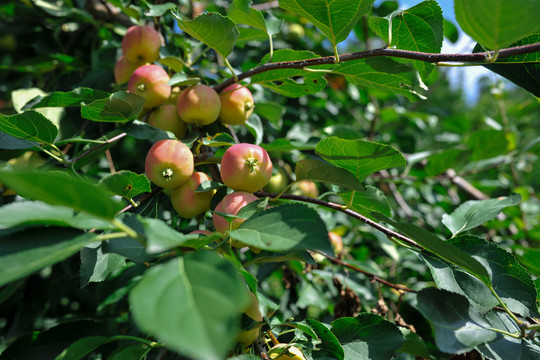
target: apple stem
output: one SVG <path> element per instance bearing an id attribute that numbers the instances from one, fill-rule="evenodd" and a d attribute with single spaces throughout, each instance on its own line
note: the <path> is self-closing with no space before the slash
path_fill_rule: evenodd
<path id="1" fill-rule="evenodd" d="M 258 159 L 254 158 L 248 158 L 245 163 L 249 168 L 251 173 L 255 172 L 258 166 Z"/>
<path id="2" fill-rule="evenodd" d="M 171 168 L 167 168 L 163 170 L 162 170 L 161 174 L 163 178 L 167 179 L 166 180 L 166 181 L 170 181 L 174 173 L 174 172 Z"/>

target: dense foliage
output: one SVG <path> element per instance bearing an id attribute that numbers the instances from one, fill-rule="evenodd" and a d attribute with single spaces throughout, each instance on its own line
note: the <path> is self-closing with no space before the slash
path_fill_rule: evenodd
<path id="1" fill-rule="evenodd" d="M 427 0 L 405 9 L 398 1 L 349 0 L 211 1 L 8 1 L 0 4 L 0 359 L 285 359 L 288 351 L 299 359 L 444 359 L 448 358 L 540 359 L 539 315 L 540 263 L 540 131 L 540 2 L 525 0 L 454 0 L 456 22 L 445 19 L 437 1 Z M 511 80 L 482 81 L 478 100 L 472 104 L 448 79 L 447 65 L 482 66 Z M 123 76 L 114 71 L 121 57 L 131 57 L 126 33 L 133 26 L 146 25 L 160 35 L 149 35 L 144 52 L 159 38 L 157 59 L 133 58 Z M 258 159 L 249 158 L 249 172 L 226 174 L 221 162 L 226 151 L 238 143 L 256 145 Z M 230 107 L 232 119 L 245 112 L 247 122 L 214 118 L 214 112 L 225 111 L 225 96 L 235 82 L 253 94 L 241 108 Z M 185 157 L 158 169 L 159 153 L 148 166 L 147 153 L 162 139 Z M 440 54 L 444 38 L 455 43 L 461 30 L 479 43 L 470 54 Z M 166 70 L 142 85 L 130 73 L 147 62 Z M 188 111 L 186 90 L 201 83 L 205 106 Z M 174 130 L 154 121 L 164 102 L 170 105 L 167 117 L 185 116 Z M 273 165 L 271 181 L 261 190 L 256 184 L 269 182 L 260 167 L 267 152 Z M 221 202 L 234 191 L 244 203 L 233 211 Z M 166 92 L 151 105 L 143 90 L 155 86 Z M 172 175 L 186 171 L 179 185 L 169 187 Z M 235 147 L 243 157 L 249 147 Z"/>

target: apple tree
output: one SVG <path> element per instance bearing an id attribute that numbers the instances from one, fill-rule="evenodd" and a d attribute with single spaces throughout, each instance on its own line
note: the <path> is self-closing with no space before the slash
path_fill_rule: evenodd
<path id="1" fill-rule="evenodd" d="M 90 0 L 72 1 L 10 0 L 0 6 L 0 359 L 238 359 L 540 359 L 539 317 L 540 235 L 540 100 L 540 0 L 453 0 L 455 19 L 441 9 L 451 1 L 297 0 L 166 1 Z M 453 82 L 449 68 L 483 68 L 500 75 L 496 81 L 481 80 L 478 99 L 471 102 Z M 477 43 L 469 52 L 442 53 L 443 40 L 455 44 L 464 33 Z"/>

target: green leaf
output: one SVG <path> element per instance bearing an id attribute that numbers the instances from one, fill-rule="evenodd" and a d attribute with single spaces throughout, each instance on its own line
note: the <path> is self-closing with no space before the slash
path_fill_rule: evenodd
<path id="1" fill-rule="evenodd" d="M 481 130 L 471 133 L 466 142 L 468 148 L 472 150 L 471 160 L 476 161 L 493 157 L 507 153 L 508 141 L 503 131 L 493 130 Z"/>
<path id="2" fill-rule="evenodd" d="M 263 72 L 252 77 L 251 83 L 258 83 L 280 94 L 290 97 L 298 97 L 317 93 L 326 87 L 326 80 L 321 72 L 312 72 L 299 69 L 276 69 Z M 271 61 L 275 62 L 296 61 L 308 59 L 313 59 L 321 56 L 309 51 L 298 51 L 286 49 L 274 51 Z M 259 65 L 267 64 L 270 60 L 270 54 L 267 54 L 261 61 Z M 331 66 L 323 66 L 317 68 L 328 68 Z"/>
<path id="3" fill-rule="evenodd" d="M 386 222 L 394 227 L 404 234 L 408 236 L 424 248 L 449 262 L 458 266 L 465 270 L 479 279 L 486 285 L 491 284 L 491 279 L 485 267 L 478 261 L 464 251 L 441 239 L 428 231 L 421 228 L 415 225 L 406 223 L 398 223 L 378 213 L 372 213 L 373 217 Z"/>
<path id="4" fill-rule="evenodd" d="M 540 52 L 534 52 L 534 53 L 510 56 L 498 60 L 494 63 L 482 65 L 490 70 L 510 80 L 533 94 L 537 97 L 540 97 Z M 526 37 L 510 45 L 511 47 L 532 44 L 540 42 L 540 32 Z M 472 52 L 483 52 L 484 50 L 478 43 Z"/>
<path id="5" fill-rule="evenodd" d="M 521 339 L 517 339 L 512 337 L 499 335 L 496 340 L 483 345 L 478 346 L 476 349 L 483 355 L 490 359 L 506 359 L 535 360 L 540 357 L 540 347 L 529 340 Z M 518 333 L 521 331 L 514 320 L 510 318 L 508 314 L 495 311 L 491 311 L 485 315 L 492 327 L 498 329 L 511 333 Z"/>
<path id="6" fill-rule="evenodd" d="M 28 110 L 20 114 L 12 115 L 6 115 L 0 114 L 0 130 L 9 135 L 25 140 L 42 144 L 52 144 L 57 136 L 58 134 L 58 129 L 52 122 L 40 113 L 33 110 Z"/>
<path id="7" fill-rule="evenodd" d="M 81 288 L 85 287 L 91 282 L 101 282 L 107 279 L 110 274 L 116 270 L 125 266 L 126 264 L 126 257 L 113 253 L 104 253 L 100 245 L 97 247 L 88 247 L 81 249 L 80 285 Z"/>
<path id="8" fill-rule="evenodd" d="M 103 99 L 99 99 L 87 104 L 81 106 L 81 116 L 85 119 L 101 122 L 120 122 L 122 123 L 136 119 L 141 112 L 145 101 L 144 98 L 136 94 L 125 91 L 120 91 L 112 94 L 107 98 Z"/>
<path id="9" fill-rule="evenodd" d="M 177 8 L 177 5 L 173 3 L 156 4 L 152 4 L 148 2 L 145 2 L 145 5 L 149 8 L 147 9 L 149 10 L 145 11 L 145 15 L 149 17 L 156 17 L 163 16 L 167 11 L 172 10 Z"/>
<path id="10" fill-rule="evenodd" d="M 317 145 L 315 150 L 316 154 L 335 166 L 346 169 L 354 175 L 359 182 L 364 181 L 369 175 L 381 170 L 393 167 L 400 167 L 406 165 L 406 161 L 402 154 L 394 148 L 383 144 L 361 140 L 345 140 L 334 137 L 330 137 L 320 141 Z"/>
<path id="11" fill-rule="evenodd" d="M 288 152 L 294 150 L 298 150 L 311 151 L 315 149 L 317 144 L 312 142 L 298 141 L 291 141 L 288 139 L 282 138 L 278 138 L 271 143 L 265 144 L 261 144 L 262 147 L 269 152 Z"/>
<path id="12" fill-rule="evenodd" d="M 446 19 L 444 19 L 444 37 L 448 39 L 451 43 L 456 44 L 459 38 L 459 33 L 458 29 L 454 23 Z"/>
<path id="13" fill-rule="evenodd" d="M 348 82 L 368 88 L 386 91 L 390 91 L 398 95 L 402 95 L 412 101 L 423 98 L 422 92 L 424 91 L 419 84 L 417 71 L 411 66 L 386 57 L 378 57 L 349 61 L 340 63 L 331 71 L 334 73 L 344 75 Z"/>
<path id="14" fill-rule="evenodd" d="M 49 225 L 67 227 L 71 227 L 81 229 L 90 229 L 94 228 L 103 230 L 114 229 L 114 226 L 109 222 L 82 212 L 78 213 L 69 207 L 54 205 L 50 205 L 46 203 L 37 201 L 20 201 L 0 206 L 0 230 L 10 228 L 17 226 L 30 226 Z"/>
<path id="15" fill-rule="evenodd" d="M 142 193 L 149 192 L 151 191 L 150 183 L 147 177 L 143 174 L 137 174 L 128 170 L 123 170 L 107 176 L 101 179 L 100 183 L 110 190 L 114 194 L 130 199 Z"/>
<path id="16" fill-rule="evenodd" d="M 227 14 L 232 20 L 238 24 L 244 24 L 262 30 L 266 32 L 267 30 L 266 23 L 262 13 L 258 10 L 251 7 L 252 1 L 250 0 L 234 0 L 229 6 L 227 10 Z"/>
<path id="17" fill-rule="evenodd" d="M 47 95 L 43 95 L 36 97 L 25 105 L 23 109 L 49 107 L 79 107 L 83 103 L 90 103 L 100 99 L 104 99 L 110 96 L 110 94 L 106 92 L 89 88 L 81 87 L 68 92 L 57 91 Z"/>
<path id="18" fill-rule="evenodd" d="M 540 12 L 540 2 L 532 0 L 478 0 L 474 1 L 466 0 L 455 0 L 454 4 L 455 8 L 456 19 L 463 31 L 469 35 L 476 41 L 489 49 L 496 50 L 503 48 L 512 43 L 532 33 L 540 31 L 540 23 L 537 16 Z"/>
<path id="19" fill-rule="evenodd" d="M 184 20 L 180 13 L 172 12 L 177 20 L 179 28 L 188 34 L 202 42 L 215 50 L 225 58 L 231 53 L 239 33 L 235 23 L 229 18 L 213 12 L 208 13 L 204 13 L 191 20 Z"/>
<path id="20" fill-rule="evenodd" d="M 367 313 L 363 313 L 355 317 L 343 317 L 333 321 L 331 330 L 336 336 L 343 348 L 346 359 L 391 359 L 395 353 L 400 347 L 404 340 L 403 336 L 398 327 L 378 315 Z"/>
<path id="21" fill-rule="evenodd" d="M 165 251 L 179 246 L 188 240 L 187 236 L 175 230 L 164 222 L 163 220 L 155 218 L 145 218 L 141 216 L 138 216 L 138 220 L 142 226 L 143 232 L 147 242 L 146 246 L 148 253 L 152 254 L 164 252 Z"/>
<path id="22" fill-rule="evenodd" d="M 179 72 L 175 73 L 170 79 L 167 84 L 170 86 L 187 86 L 194 85 L 198 84 L 201 80 L 200 78 L 196 77 L 191 77 L 183 73 Z"/>
<path id="23" fill-rule="evenodd" d="M 0 181 L 4 182 L 12 188 L 21 196 L 36 200 L 40 200 L 53 205 L 61 205 L 69 207 L 75 210 L 85 212 L 101 218 L 112 219 L 121 208 L 121 204 L 109 197 L 109 193 L 98 185 L 88 181 L 73 177 L 66 172 L 54 171 L 47 172 L 41 171 L 20 170 L 8 169 L 0 169 Z"/>
<path id="24" fill-rule="evenodd" d="M 87 245 L 95 241 L 98 235 L 91 233 L 83 233 L 79 230 L 50 227 L 45 228 L 31 229 L 9 234 L 0 238 L 0 287 L 10 282 L 27 276 L 48 266 L 64 260 L 74 254 Z"/>
<path id="25" fill-rule="evenodd" d="M 127 134 L 137 139 L 148 140 L 152 142 L 156 142 L 160 140 L 169 139 L 174 139 L 176 138 L 174 134 L 170 132 L 151 126 L 144 122 L 136 120 L 128 124 L 128 126 L 125 130 Z"/>
<path id="26" fill-rule="evenodd" d="M 135 321 L 140 329 L 156 337 L 165 344 L 181 354 L 203 360 L 224 359 L 239 330 L 240 315 L 249 303 L 248 293 L 240 277 L 232 263 L 218 256 L 215 252 L 199 251 L 152 267 L 145 273 L 141 281 L 131 292 L 129 299 Z"/>
<path id="27" fill-rule="evenodd" d="M 186 76 L 182 73 L 184 66 L 184 64 L 181 58 L 176 56 L 169 56 L 163 57 L 158 59 L 159 63 L 167 67 L 173 71 L 177 73 L 172 76 L 182 75 Z M 167 85 L 172 86 L 178 86 L 191 85 L 191 84 L 179 82 L 171 78 L 167 83 Z M 193 83 L 197 84 L 198 80 Z"/>
<path id="28" fill-rule="evenodd" d="M 317 336 L 321 341 L 321 343 L 317 345 L 317 354 L 316 358 L 328 358 L 341 360 L 345 358 L 344 350 L 336 336 L 326 325 L 314 319 L 307 318 L 306 322 L 311 328 Z"/>
<path id="29" fill-rule="evenodd" d="M 447 291 L 433 288 L 428 288 L 420 291 L 417 296 L 417 308 L 431 324 L 435 332 L 435 341 L 438 348 L 444 352 L 454 354 L 461 354 L 470 351 L 475 347 L 484 343 L 495 340 L 498 337 L 496 331 L 490 330 L 491 326 L 481 313 L 472 307 L 464 296 Z"/>
<path id="30" fill-rule="evenodd" d="M 443 37 L 443 21 L 442 10 L 436 1 L 424 1 L 402 12 L 387 18 L 369 18 L 370 27 L 383 39 L 387 42 L 389 46 L 394 46 L 399 49 L 430 53 L 440 53 L 442 47 Z M 435 66 L 427 62 L 417 61 L 412 61 L 413 65 L 419 72 L 422 78 L 426 78 Z M 389 29 L 391 25 L 392 33 L 391 39 L 388 39 Z"/>
<path id="31" fill-rule="evenodd" d="M 316 211 L 304 205 L 298 204 L 287 204 L 276 206 L 261 212 L 257 213 L 249 218 L 236 230 L 230 232 L 231 238 L 246 244 L 265 250 L 274 251 L 297 250 L 319 250 L 328 254 L 333 254 L 328 235 L 328 231 Z"/>
<path id="32" fill-rule="evenodd" d="M 285 107 L 281 104 L 269 102 L 257 102 L 254 111 L 260 116 L 268 120 L 273 124 L 277 125 L 282 118 L 282 117 L 285 112 Z"/>
<path id="33" fill-rule="evenodd" d="M 111 339 L 107 337 L 99 336 L 92 336 L 90 337 L 85 337 L 78 340 L 71 345 L 55 358 L 55 360 L 82 360 L 88 355 L 96 349 L 102 345 L 107 343 L 111 341 Z"/>
<path id="34" fill-rule="evenodd" d="M 363 215 L 371 218 L 371 212 L 375 211 L 388 216 L 392 216 L 392 210 L 389 202 L 385 194 L 380 190 L 367 184 L 364 191 L 358 191 L 354 193 L 354 198 L 352 203 L 350 209 Z M 352 192 L 343 192 L 339 194 L 345 204 L 349 204 Z"/>
<path id="35" fill-rule="evenodd" d="M 120 348 L 114 351 L 114 353 L 109 356 L 106 360 L 124 360 L 128 359 L 133 360 L 142 360 L 146 359 L 146 354 L 153 349 L 144 344 L 138 344 L 136 345 L 132 345 Z"/>
<path id="36" fill-rule="evenodd" d="M 400 332 L 401 331 L 404 338 L 404 341 L 398 351 L 404 353 L 412 354 L 413 355 L 424 358 L 429 358 L 429 352 L 425 342 L 419 335 L 404 327 L 399 327 Z"/>
<path id="37" fill-rule="evenodd" d="M 506 207 L 518 205 L 521 201 L 521 196 L 518 194 L 513 194 L 508 197 L 500 197 L 496 199 L 480 200 L 473 200 L 462 203 L 455 211 L 450 214 L 444 214 L 442 218 L 442 223 L 452 232 L 453 236 L 481 225 L 494 218 Z"/>
<path id="38" fill-rule="evenodd" d="M 490 281 L 495 291 L 511 311 L 526 316 L 537 316 L 536 303 L 536 288 L 530 275 L 522 265 L 516 260 L 514 256 L 495 244 L 473 236 L 462 235 L 449 240 L 448 243 L 465 252 L 474 258 L 488 270 Z M 435 281 L 440 288 L 449 290 L 467 296 L 475 307 L 482 312 L 489 310 L 498 305 L 498 301 L 486 286 L 477 279 L 456 269 L 429 257 L 424 257 L 429 266 Z"/>
<path id="39" fill-rule="evenodd" d="M 336 0 L 332 1 L 326 0 L 312 0 L 308 1 L 294 0 L 279 0 L 279 6 L 296 14 L 305 17 L 315 25 L 331 42 L 335 46 L 346 39 L 354 26 L 357 23 L 361 16 L 365 15 L 370 11 L 373 0 L 360 0 L 356 1 L 344 0 Z"/>
<path id="40" fill-rule="evenodd" d="M 336 185 L 351 190 L 356 190 L 361 191 L 365 190 L 364 186 L 348 171 L 323 161 L 312 159 L 302 159 L 296 163 L 295 172 L 296 180 L 311 180 Z"/>

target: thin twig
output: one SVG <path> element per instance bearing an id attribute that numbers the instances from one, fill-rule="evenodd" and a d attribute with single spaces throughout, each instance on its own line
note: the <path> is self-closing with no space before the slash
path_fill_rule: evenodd
<path id="1" fill-rule="evenodd" d="M 86 151 L 72 160 L 71 162 L 74 163 L 78 162 L 80 159 L 95 151 L 99 150 L 99 149 L 112 143 L 128 135 L 124 132 L 115 136 L 110 139 L 104 141 L 103 143 L 96 146 Z"/>
<path id="2" fill-rule="evenodd" d="M 351 264 L 344 262 L 339 259 L 317 251 L 320 254 L 324 256 L 329 260 L 334 263 L 338 265 L 343 266 L 354 271 L 361 273 L 367 276 L 371 280 L 376 281 L 389 287 L 399 290 L 403 291 L 416 293 L 417 291 L 402 285 L 394 284 L 376 275 L 366 271 Z"/>
<path id="3" fill-rule="evenodd" d="M 426 53 L 406 50 L 385 48 L 379 48 L 370 50 L 340 55 L 339 62 L 343 62 L 368 58 L 373 57 L 396 57 L 422 61 L 432 63 L 445 62 L 478 64 L 479 65 L 486 64 L 489 58 L 493 56 L 494 52 L 483 52 L 468 54 L 454 54 Z M 295 61 L 289 61 L 264 64 L 237 75 L 237 80 L 231 78 L 215 86 L 214 89 L 219 92 L 228 86 L 244 79 L 267 71 L 279 69 L 301 69 L 312 66 L 334 64 L 336 60 L 335 56 L 326 56 L 317 58 Z M 500 50 L 498 57 L 500 59 L 511 56 L 536 52 L 540 51 L 540 43 L 535 43 Z"/>
<path id="4" fill-rule="evenodd" d="M 288 194 L 282 194 L 280 198 L 312 203 L 345 213 L 345 214 L 361 221 L 367 225 L 380 231 L 389 237 L 392 237 L 420 250 L 424 250 L 424 248 L 408 237 L 389 229 L 370 219 L 350 209 L 344 209 L 342 205 L 313 198 L 307 196 Z M 274 198 L 278 196 L 278 193 L 256 192 L 255 195 L 259 197 L 267 197 Z"/>

